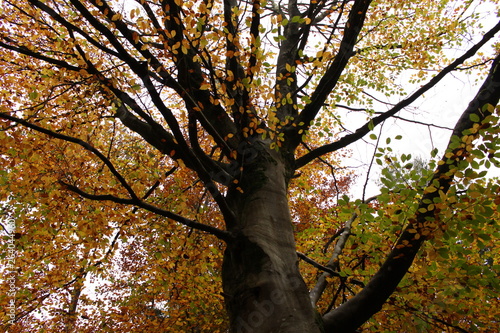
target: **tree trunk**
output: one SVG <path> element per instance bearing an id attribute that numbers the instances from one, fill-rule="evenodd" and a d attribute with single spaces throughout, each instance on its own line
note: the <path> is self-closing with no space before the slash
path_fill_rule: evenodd
<path id="1" fill-rule="evenodd" d="M 320 324 L 310 303 L 307 288 L 299 272 L 293 231 L 287 197 L 287 169 L 280 154 L 267 148 L 269 143 L 256 142 L 247 149 L 239 184 L 229 191 L 227 198 L 237 217 L 236 225 L 229 227 L 236 238 L 228 244 L 225 252 L 222 277 L 226 305 L 230 320 L 232 332 L 244 333 L 257 332 L 295 332 L 299 333 L 320 332 Z"/>

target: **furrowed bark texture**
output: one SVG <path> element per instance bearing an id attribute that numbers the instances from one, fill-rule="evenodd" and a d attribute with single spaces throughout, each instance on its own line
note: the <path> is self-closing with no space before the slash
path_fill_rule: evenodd
<path id="1" fill-rule="evenodd" d="M 298 270 L 298 258 L 295 251 L 295 244 L 287 199 L 287 170 L 279 154 L 268 149 L 269 144 L 253 143 L 252 153 L 247 156 L 250 161 L 244 164 L 239 184 L 244 193 L 232 188 L 228 197 L 233 208 L 237 213 L 237 223 L 231 231 L 235 236 L 235 240 L 228 242 L 223 265 L 223 288 L 232 331 L 244 333 L 257 332 L 295 332 L 299 333 L 320 332 L 319 325 L 316 321 L 313 308 L 310 303 L 307 288 Z"/>

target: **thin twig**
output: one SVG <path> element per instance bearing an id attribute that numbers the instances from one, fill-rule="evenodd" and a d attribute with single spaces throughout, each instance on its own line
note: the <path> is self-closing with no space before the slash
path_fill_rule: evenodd
<path id="1" fill-rule="evenodd" d="M 308 257 L 304 254 L 300 252 L 297 251 L 297 256 L 301 259 L 315 267 L 325 272 L 326 272 L 332 276 L 338 277 L 342 279 L 348 279 L 348 276 L 335 271 L 327 267 L 322 265 L 314 260 Z M 364 283 L 361 281 L 354 279 L 349 279 L 349 282 L 351 282 L 362 287 L 364 287 Z"/>

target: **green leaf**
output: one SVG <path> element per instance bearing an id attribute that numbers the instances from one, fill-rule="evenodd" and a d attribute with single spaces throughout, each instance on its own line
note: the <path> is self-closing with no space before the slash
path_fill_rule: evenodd
<path id="1" fill-rule="evenodd" d="M 476 114 L 474 113 L 469 115 L 470 120 L 476 123 L 480 121 L 480 117 Z"/>
<path id="2" fill-rule="evenodd" d="M 32 100 L 33 100 L 37 98 L 38 98 L 39 95 L 37 91 L 35 90 L 32 91 L 32 92 L 28 94 L 29 98 Z"/>
<path id="3" fill-rule="evenodd" d="M 445 259 L 448 259 L 449 257 L 449 253 L 448 249 L 443 247 L 444 248 L 439 248 L 437 251 L 440 256 Z"/>
<path id="4" fill-rule="evenodd" d="M 374 129 L 374 124 L 372 120 L 370 120 L 370 122 L 368 124 L 368 128 L 370 131 Z"/>

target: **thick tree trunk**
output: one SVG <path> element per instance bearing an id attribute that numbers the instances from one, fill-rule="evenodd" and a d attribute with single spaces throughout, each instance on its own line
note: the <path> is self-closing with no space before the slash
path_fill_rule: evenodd
<path id="1" fill-rule="evenodd" d="M 320 332 L 320 324 L 310 303 L 307 288 L 299 272 L 293 232 L 286 193 L 287 181 L 286 168 L 279 154 L 266 148 L 264 144 L 254 143 L 249 161 L 244 164 L 239 184 L 244 193 L 232 188 L 228 194 L 227 198 L 237 215 L 237 225 L 232 226 L 231 230 L 236 236 L 236 240 L 229 243 L 225 253 L 222 278 L 227 310 L 230 318 L 232 332 L 244 333 L 257 332 L 261 333 L 272 332 L 295 332 L 299 333 Z"/>

